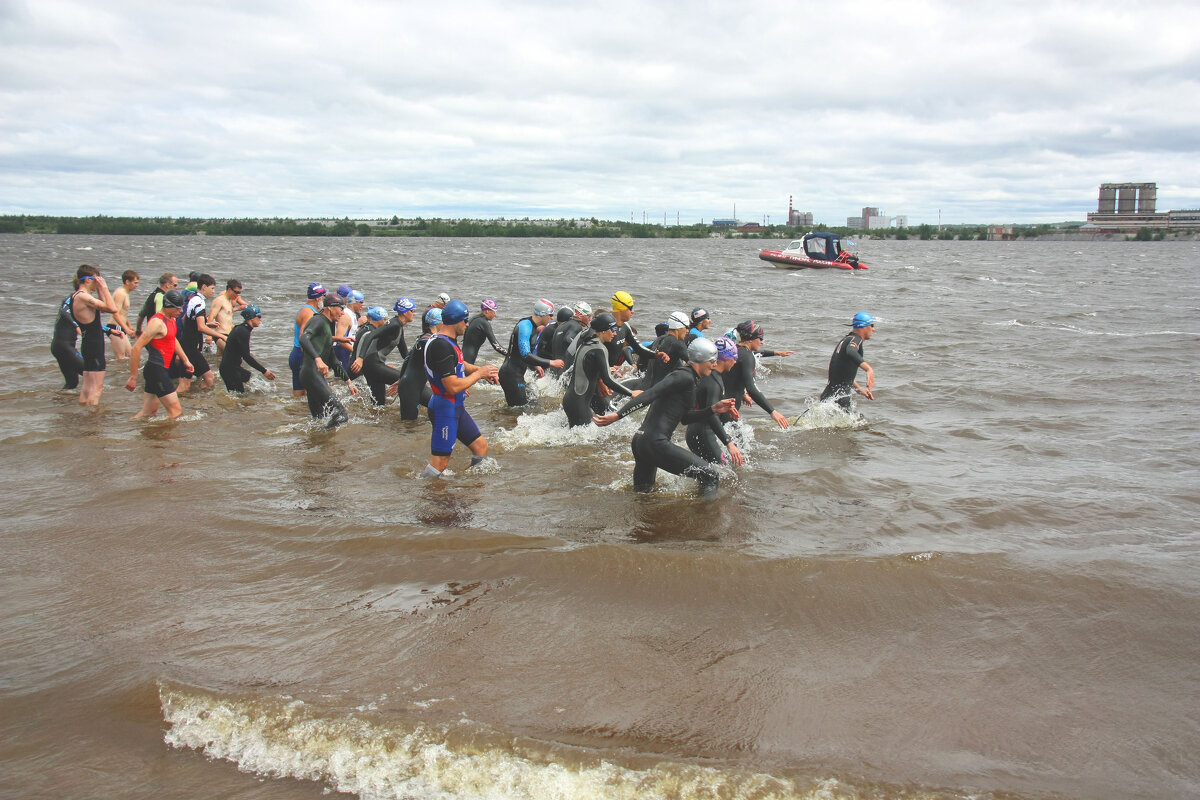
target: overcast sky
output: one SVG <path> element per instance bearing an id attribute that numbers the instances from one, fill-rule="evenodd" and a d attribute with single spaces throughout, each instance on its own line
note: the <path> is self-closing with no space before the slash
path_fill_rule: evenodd
<path id="1" fill-rule="evenodd" d="M 1200 2 L 1138 2 L 632 2 L 486 1 L 416 2 L 0 0 L 0 213 L 233 217 L 591 217 L 691 223 L 721 217 L 783 223 L 791 194 L 796 207 L 834 225 L 868 205 L 923 223 L 1084 220 L 1103 182 L 1158 182 L 1158 210 L 1200 207 Z"/>

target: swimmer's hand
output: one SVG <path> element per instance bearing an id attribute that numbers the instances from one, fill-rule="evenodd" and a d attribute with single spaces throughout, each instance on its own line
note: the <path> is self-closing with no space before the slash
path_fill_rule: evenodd
<path id="1" fill-rule="evenodd" d="M 744 457 L 740 450 L 735 443 L 731 441 L 727 446 L 732 463 L 736 466 L 742 466 L 744 463 Z"/>
<path id="2" fill-rule="evenodd" d="M 318 371 L 323 377 L 328 375 L 329 371 L 328 367 L 321 358 L 317 358 L 314 360 L 314 364 L 318 370 Z"/>
<path id="3" fill-rule="evenodd" d="M 787 418 L 782 415 L 778 410 L 771 412 L 771 416 L 782 429 L 786 429 L 790 426 Z"/>
<path id="4" fill-rule="evenodd" d="M 858 387 L 857 389 L 858 393 L 865 397 L 866 399 L 870 400 L 874 400 L 873 392 L 871 388 L 866 388 Z"/>
<path id="5" fill-rule="evenodd" d="M 135 391 L 137 384 L 137 379 L 136 375 L 131 376 L 125 384 L 126 389 L 131 392 Z"/>
<path id="6" fill-rule="evenodd" d="M 549 362 L 549 364 L 552 368 L 560 370 L 564 369 L 565 365 L 563 359 L 554 359 Z"/>
<path id="7" fill-rule="evenodd" d="M 666 363 L 670 363 L 670 355 L 663 351 L 657 351 L 655 355 L 661 362 Z"/>
<path id="8" fill-rule="evenodd" d="M 749 406 L 754 406 L 754 402 L 750 395 L 746 392 L 743 396 L 743 404 Z"/>
<path id="9" fill-rule="evenodd" d="M 617 421 L 619 418 L 617 413 L 613 412 L 601 416 L 599 415 L 593 415 L 593 421 L 597 426 L 602 427 L 607 426 Z"/>
<path id="10" fill-rule="evenodd" d="M 385 396 L 396 396 L 398 393 L 398 387 L 399 383 L 398 381 L 387 387 L 385 392 Z"/>
<path id="11" fill-rule="evenodd" d="M 194 367 L 188 359 L 183 358 L 183 363 L 188 374 L 194 374 Z"/>
<path id="12" fill-rule="evenodd" d="M 274 381 L 276 377 L 272 370 L 267 370 L 263 373 L 263 377 L 270 381 Z"/>
<path id="13" fill-rule="evenodd" d="M 360 357 L 355 359 L 351 362 L 350 369 L 351 374 L 358 374 L 362 368 L 363 363 L 363 359 Z"/>
<path id="14" fill-rule="evenodd" d="M 736 420 L 737 416 L 737 410 L 734 398 L 726 398 L 715 403 L 711 408 L 714 414 L 718 414 L 733 413 Z"/>

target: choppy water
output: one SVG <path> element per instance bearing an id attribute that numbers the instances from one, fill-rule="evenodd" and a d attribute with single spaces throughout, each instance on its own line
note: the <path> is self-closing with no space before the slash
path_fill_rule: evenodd
<path id="1" fill-rule="evenodd" d="M 1200 434 L 1197 404 L 1200 250 L 1195 244 L 863 242 L 869 273 L 783 271 L 756 259 L 760 243 L 727 241 L 181 239 L 0 236 L 0 283 L 8 308 L 0 409 L 3 612 L 0 623 L 0 795 L 15 797 L 319 797 L 334 789 L 371 798 L 952 798 L 975 797 L 1162 798 L 1200 795 Z M 600 305 L 617 288 L 633 292 L 644 330 L 673 310 L 707 306 L 721 330 L 751 315 L 766 325 L 768 346 L 795 348 L 796 356 L 764 362 L 759 385 L 789 417 L 802 412 L 823 387 L 829 353 L 853 312 L 867 308 L 881 320 L 866 355 L 878 373 L 877 399 L 856 425 L 818 408 L 787 432 L 752 408 L 742 432 L 749 464 L 727 478 L 717 501 L 699 502 L 692 483 L 660 474 L 658 493 L 636 497 L 630 487 L 632 418 L 608 429 L 567 432 L 554 385 L 543 382 L 541 408 L 509 411 L 498 388 L 477 386 L 469 402 L 496 460 L 472 472 L 459 452 L 445 481 L 418 481 L 428 453 L 429 425 L 350 401 L 351 423 L 332 434 L 315 427 L 285 382 L 292 318 L 309 280 L 351 284 L 387 307 L 399 294 L 499 298 L 501 338 L 535 297 Z M 143 274 L 138 302 L 163 270 L 240 278 L 266 315 L 253 349 L 282 379 L 236 399 L 219 389 L 185 397 L 182 421 L 131 422 L 141 398 L 122 389 L 128 367 L 111 364 L 100 411 L 84 412 L 62 385 L 48 347 L 54 309 L 78 263 L 98 263 L 113 286 L 125 267 Z"/>

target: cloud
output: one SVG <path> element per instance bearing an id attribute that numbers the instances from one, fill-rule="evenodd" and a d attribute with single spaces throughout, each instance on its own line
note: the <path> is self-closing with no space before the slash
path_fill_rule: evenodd
<path id="1" fill-rule="evenodd" d="M 1083 219 L 1102 181 L 1158 181 L 1160 208 L 1200 207 L 1200 40 L 1188 34 L 1200 25 L 1200 10 L 1187 3 L 999 3 L 968 6 L 950 3 L 665 3 L 462 2 L 440 8 L 426 3 L 209 2 L 169 4 L 112 0 L 104 4 L 8 1 L 0 12 L 0 212 L 217 216 L 577 216 L 709 219 L 718 216 L 783 219 L 788 199 L 833 225 L 868 204 L 921 221 L 979 222 Z"/>

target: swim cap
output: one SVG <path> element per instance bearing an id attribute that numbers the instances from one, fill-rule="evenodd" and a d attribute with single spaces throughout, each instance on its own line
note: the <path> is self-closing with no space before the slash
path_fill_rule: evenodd
<path id="1" fill-rule="evenodd" d="M 717 360 L 718 356 L 718 348 L 714 343 L 703 337 L 697 337 L 688 346 L 688 360 L 693 363 L 704 363 Z"/>
<path id="2" fill-rule="evenodd" d="M 614 328 L 618 326 L 618 322 L 612 314 L 605 311 L 601 311 L 594 316 L 590 323 L 590 327 L 595 331 L 600 332 Z"/>
<path id="3" fill-rule="evenodd" d="M 498 306 L 495 300 L 491 298 L 486 298 L 480 303 L 481 311 L 485 311 L 489 310 L 494 311 L 498 311 Z"/>
<path id="4" fill-rule="evenodd" d="M 469 310 L 465 303 L 460 300 L 454 299 L 449 300 L 441 312 L 442 319 L 445 324 L 451 325 L 466 321 L 469 317 Z"/>
<path id="5" fill-rule="evenodd" d="M 586 302 L 581 301 L 574 304 L 573 309 L 574 315 L 579 316 L 586 316 L 590 317 L 593 313 L 592 307 Z"/>
<path id="6" fill-rule="evenodd" d="M 553 314 L 555 307 L 553 303 L 544 299 L 539 299 L 534 302 L 532 308 L 532 316 L 549 316 Z"/>
<path id="7" fill-rule="evenodd" d="M 723 361 L 736 360 L 738 356 L 737 345 L 731 338 L 721 337 L 714 341 L 717 351 L 717 355 L 718 361 Z"/>
<path id="8" fill-rule="evenodd" d="M 574 314 L 572 308 L 567 306 L 563 306 L 558 309 L 556 316 L 556 321 L 559 323 L 565 322 L 573 318 Z"/>
<path id="9" fill-rule="evenodd" d="M 378 321 L 386 319 L 387 314 L 386 310 L 380 306 L 374 306 L 367 309 L 367 316 L 369 320 Z"/>
<path id="10" fill-rule="evenodd" d="M 181 292 L 175 288 L 164 293 L 162 306 L 164 309 L 170 308 L 183 309 L 183 297 Z"/>
<path id="11" fill-rule="evenodd" d="M 345 304 L 341 296 L 335 295 L 326 295 L 323 300 L 323 304 L 325 308 L 337 307 L 339 308 L 344 307 Z"/>
<path id="12" fill-rule="evenodd" d="M 362 302 L 364 301 L 364 297 L 363 293 L 357 290 L 352 290 L 349 295 L 347 302 L 351 303 Z"/>
<path id="13" fill-rule="evenodd" d="M 429 308 L 425 314 L 424 319 L 427 324 L 431 326 L 440 326 L 443 321 L 442 310 L 438 308 Z"/>
<path id="14" fill-rule="evenodd" d="M 351 287 L 347 284 L 343 284 L 338 286 L 337 293 L 339 297 L 345 298 L 349 297 L 352 291 Z"/>
<path id="15" fill-rule="evenodd" d="M 444 292 L 437 295 L 435 299 L 436 302 L 441 302 L 443 305 L 449 302 L 451 298 L 447 293 Z"/>
<path id="16" fill-rule="evenodd" d="M 315 299 L 321 297 L 326 294 L 326 289 L 321 283 L 310 283 L 308 287 L 307 294 L 309 299 Z"/>
<path id="17" fill-rule="evenodd" d="M 737 334 L 742 341 L 747 341 L 763 338 L 764 332 L 762 326 L 754 320 L 748 320 L 738 324 L 736 327 Z"/>
<path id="18" fill-rule="evenodd" d="M 667 322 L 669 330 L 685 329 L 689 327 L 688 317 L 682 312 L 678 311 L 670 313 Z"/>
<path id="19" fill-rule="evenodd" d="M 869 312 L 861 311 L 854 315 L 851 325 L 855 330 L 875 325 L 875 319 Z"/>
<path id="20" fill-rule="evenodd" d="M 655 334 L 656 338 L 661 336 L 667 333 L 668 327 L 668 322 L 661 322 L 656 324 L 655 329 Z"/>
<path id="21" fill-rule="evenodd" d="M 393 310 L 399 313 L 406 313 L 415 310 L 416 306 L 415 302 L 410 297 L 402 297 L 396 300 Z"/>
<path id="22" fill-rule="evenodd" d="M 703 308 L 694 308 L 691 313 L 691 319 L 693 324 L 696 324 L 710 318 L 709 317 L 709 313 Z"/>
<path id="23" fill-rule="evenodd" d="M 634 306 L 634 299 L 630 294 L 624 291 L 617 291 L 612 297 L 612 307 L 614 311 L 626 309 L 632 310 Z"/>
<path id="24" fill-rule="evenodd" d="M 249 305 L 241 311 L 241 316 L 247 321 L 257 317 L 261 317 L 261 312 L 258 306 L 254 305 Z"/>

